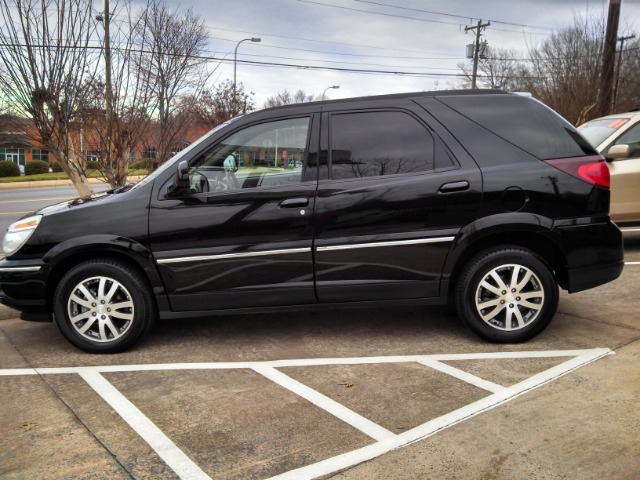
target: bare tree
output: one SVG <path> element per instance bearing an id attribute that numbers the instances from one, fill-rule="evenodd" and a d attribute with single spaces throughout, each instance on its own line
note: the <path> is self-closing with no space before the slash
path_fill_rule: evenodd
<path id="1" fill-rule="evenodd" d="M 206 89 L 194 104 L 194 113 L 199 122 L 213 128 L 222 123 L 240 114 L 254 110 L 253 96 L 253 92 L 245 92 L 243 83 L 239 83 L 236 87 L 235 95 L 233 84 L 230 80 L 228 80 L 212 88 Z"/>
<path id="2" fill-rule="evenodd" d="M 157 142 L 156 153 L 158 161 L 162 162 L 170 157 L 176 142 L 184 133 L 184 119 L 177 111 L 179 98 L 197 98 L 203 89 L 210 75 L 207 71 L 207 59 L 204 55 L 208 41 L 206 28 L 202 19 L 190 10 L 182 13 L 177 10 L 170 10 L 159 0 L 148 0 L 147 7 L 140 15 L 134 30 L 137 48 L 143 52 L 137 63 L 137 75 L 146 82 L 148 89 L 153 95 L 152 107 L 160 127 Z"/>
<path id="3" fill-rule="evenodd" d="M 91 195 L 92 189 L 84 172 L 84 161 L 77 151 L 75 134 L 72 125 L 78 114 L 78 105 L 84 94 L 84 87 L 95 73 L 96 57 L 100 51 L 90 48 L 90 41 L 95 30 L 91 2 L 79 0 L 0 0 L 0 14 L 4 23 L 0 26 L 0 62 L 6 66 L 0 76 L 0 96 L 11 103 L 18 113 L 30 117 L 38 133 L 38 140 L 46 146 L 71 180 L 81 196 Z"/>
<path id="4" fill-rule="evenodd" d="M 500 89 L 507 91 L 512 91 L 517 90 L 519 85 L 518 78 L 518 54 L 516 50 L 487 47 L 487 56 L 479 60 L 477 84 L 482 88 Z M 464 76 L 459 86 L 463 88 L 471 88 L 472 82 L 472 72 L 473 68 L 471 60 L 457 64 L 462 71 Z"/>
<path id="5" fill-rule="evenodd" d="M 280 92 L 271 97 L 266 100 L 264 104 L 264 108 L 269 108 L 273 107 L 286 105 L 299 103 L 303 103 L 313 101 L 314 97 L 315 96 L 306 94 L 303 90 L 299 90 L 293 95 L 286 89 L 282 92 Z"/>
<path id="6" fill-rule="evenodd" d="M 145 53 L 133 44 L 135 26 L 129 2 L 112 4 L 111 9 L 111 34 L 110 42 L 116 47 L 110 49 L 112 95 L 108 100 L 105 74 L 87 84 L 80 109 L 80 119 L 78 130 L 82 129 L 87 149 L 91 151 L 92 159 L 97 159 L 102 175 L 113 188 L 126 184 L 130 157 L 144 142 L 144 138 L 148 131 L 152 120 L 149 114 L 153 97 L 148 78 L 140 75 L 140 71 L 136 66 L 140 64 Z M 106 109 L 109 99 L 111 103 L 111 113 L 107 115 Z M 105 51 L 105 37 L 102 35 L 102 51 Z"/>
<path id="7" fill-rule="evenodd" d="M 593 117 L 595 113 L 593 109 L 597 102 L 598 89 L 604 32 L 604 20 L 593 17 L 581 17 L 575 16 L 573 25 L 554 33 L 543 42 L 541 46 L 530 50 L 530 65 L 522 67 L 520 74 L 524 88 L 572 122 L 578 124 Z"/>
<path id="8" fill-rule="evenodd" d="M 619 77 L 617 79 L 618 86 L 615 107 L 615 112 L 621 112 L 628 111 L 635 108 L 640 108 L 640 38 L 637 38 L 624 44 L 624 48 L 620 57 L 621 61 Z"/>

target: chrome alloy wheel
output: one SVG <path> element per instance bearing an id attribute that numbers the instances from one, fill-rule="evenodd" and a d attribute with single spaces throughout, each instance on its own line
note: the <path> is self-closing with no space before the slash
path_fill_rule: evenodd
<path id="1" fill-rule="evenodd" d="M 67 302 L 67 312 L 72 326 L 80 335 L 94 342 L 111 342 L 117 340 L 129 330 L 132 324 L 135 312 L 132 297 L 128 290 L 120 283 L 112 278 L 101 276 L 96 276 L 84 280 L 74 287 Z"/>
<path id="2" fill-rule="evenodd" d="M 511 331 L 522 329 L 534 321 L 539 315 L 543 307 L 545 299 L 545 293 L 541 281 L 532 270 L 521 265 L 515 264 L 506 264 L 494 268 L 487 273 L 477 287 L 475 297 L 475 306 L 479 315 L 485 323 L 492 327 L 500 330 Z"/>

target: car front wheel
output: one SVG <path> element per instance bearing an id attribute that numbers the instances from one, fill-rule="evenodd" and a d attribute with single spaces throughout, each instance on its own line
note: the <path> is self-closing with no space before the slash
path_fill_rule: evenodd
<path id="1" fill-rule="evenodd" d="M 541 332 L 549 323 L 557 311 L 558 301 L 558 286 L 551 268 L 546 261 L 531 251 L 519 248 L 509 247 L 485 251 L 471 259 L 463 270 L 456 291 L 456 306 L 459 315 L 476 334 L 490 341 L 501 343 L 519 342 L 528 340 Z"/>
<path id="2" fill-rule="evenodd" d="M 130 347 L 148 332 L 155 318 L 155 305 L 146 281 L 138 272 L 122 262 L 105 259 L 84 262 L 70 270 L 61 280 L 56 290 L 54 300 L 54 316 L 60 330 L 71 343 L 82 350 L 93 353 L 112 353 L 121 351 Z"/>

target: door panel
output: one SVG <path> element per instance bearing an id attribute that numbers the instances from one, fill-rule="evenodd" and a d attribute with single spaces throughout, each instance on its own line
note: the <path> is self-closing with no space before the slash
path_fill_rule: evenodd
<path id="1" fill-rule="evenodd" d="M 316 301 L 313 280 L 312 246 L 313 232 L 312 215 L 317 184 L 315 179 L 309 180 L 303 168 L 308 148 L 310 117 L 299 119 L 290 119 L 247 127 L 233 134 L 190 162 L 191 193 L 179 199 L 165 198 L 152 202 L 150 214 L 150 232 L 151 244 L 173 311 L 189 311 L 310 303 Z"/>
<path id="2" fill-rule="evenodd" d="M 635 158 L 619 159 L 608 162 L 611 176 L 611 194 L 610 209 L 612 219 L 617 222 L 635 222 L 640 221 L 640 157 Z"/>
<path id="3" fill-rule="evenodd" d="M 610 209 L 612 219 L 617 222 L 640 222 L 640 124 L 636 124 L 627 130 L 614 141 L 612 145 L 624 144 L 629 146 L 630 158 L 612 160 L 608 162 L 611 175 L 611 194 Z"/>
<path id="4" fill-rule="evenodd" d="M 481 177 L 476 165 L 464 166 L 453 160 L 441 142 L 417 118 L 404 112 L 362 112 L 355 114 L 325 114 L 323 121 L 330 133 L 330 179 L 320 181 L 316 203 L 316 287 L 320 302 L 434 297 L 438 295 L 443 264 L 455 236 L 461 227 L 475 219 L 481 200 Z"/>

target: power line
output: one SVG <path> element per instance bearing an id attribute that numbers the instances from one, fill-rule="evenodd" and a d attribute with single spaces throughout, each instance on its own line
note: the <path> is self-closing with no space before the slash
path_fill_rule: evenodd
<path id="1" fill-rule="evenodd" d="M 257 61 L 251 60 L 237 60 L 237 63 L 253 66 L 261 67 L 282 68 L 290 68 L 317 71 L 331 71 L 345 73 L 387 75 L 432 78 L 457 78 L 467 76 L 463 73 L 457 74 L 426 71 L 424 72 L 414 72 L 399 70 L 361 69 L 328 66 L 308 64 L 301 64 Z M 202 60 L 215 61 L 219 63 L 233 63 L 234 59 L 221 58 L 204 55 L 188 55 L 166 52 L 164 55 L 185 57 Z M 0 44 L 0 48 L 23 48 L 28 47 L 46 49 L 60 48 L 60 45 L 28 44 Z M 81 46 L 72 45 L 63 47 L 71 49 L 82 49 L 101 50 L 102 46 L 91 46 L 87 45 Z M 129 49 L 128 52 L 149 54 L 158 53 L 149 50 L 139 49 Z M 123 51 L 118 47 L 111 47 L 115 51 Z"/>
<path id="2" fill-rule="evenodd" d="M 428 19 L 419 19 L 412 17 L 401 15 L 392 14 L 380 12 L 376 12 L 339 5 L 329 4 L 324 3 L 312 0 L 297 0 L 298 2 L 312 4 L 327 7 L 335 8 L 345 10 L 378 15 L 389 17 L 397 18 L 408 19 L 416 21 L 424 21 L 434 23 L 442 24 L 459 26 L 459 23 L 450 22 Z"/>
<path id="3" fill-rule="evenodd" d="M 342 5 L 328 4 L 313 0 L 297 0 L 298 2 L 312 4 L 320 6 L 335 8 L 349 11 L 353 11 L 370 14 L 383 16 L 387 17 L 398 18 L 416 21 L 435 23 L 439 24 L 460 26 L 460 22 L 450 22 L 439 20 L 412 17 L 410 16 L 394 14 L 354 8 L 352 7 L 347 7 Z M 493 30 L 515 33 L 526 33 L 532 35 L 547 35 L 546 33 L 526 32 L 518 30 L 501 29 L 495 28 Z"/>
<path id="4" fill-rule="evenodd" d="M 321 60 L 319 59 L 314 61 L 326 63 L 338 64 L 361 65 L 366 65 L 383 67 L 394 68 L 419 68 L 421 67 L 391 65 L 387 64 L 383 64 L 363 62 L 359 62 L 328 60 Z M 293 57 L 288 57 L 271 55 L 255 54 L 243 53 L 242 56 L 247 57 L 251 57 L 272 58 L 286 60 L 300 60 L 304 61 L 304 59 Z M 444 67 L 431 67 L 431 69 L 436 70 L 457 70 L 457 68 L 453 67 L 448 68 Z"/>
<path id="5" fill-rule="evenodd" d="M 381 6 L 409 11 L 414 11 L 424 13 L 444 16 L 466 20 L 470 19 L 472 20 L 477 18 L 473 17 L 448 13 L 432 11 L 414 8 L 400 6 L 367 0 L 353 0 L 357 2 Z M 554 28 L 523 24 L 501 21 L 493 19 L 487 19 L 491 22 L 499 24 L 530 28 L 542 29 L 552 31 Z"/>
<path id="6" fill-rule="evenodd" d="M 257 48 L 272 48 L 276 49 L 298 51 L 331 55 L 354 57 L 385 58 L 399 59 L 422 60 L 461 60 L 462 57 L 451 55 L 448 56 L 451 58 L 435 57 L 421 57 L 409 56 L 387 55 L 375 55 L 339 52 L 329 52 L 320 50 L 308 49 L 293 47 L 285 47 L 261 43 Z M 210 39 L 230 42 L 235 44 L 236 40 L 227 39 L 221 37 L 209 36 Z"/>
<path id="7" fill-rule="evenodd" d="M 268 37 L 281 38 L 291 40 L 299 40 L 313 42 L 347 46 L 368 48 L 373 49 L 394 51 L 410 53 L 433 54 L 437 55 L 450 56 L 449 54 L 438 52 L 432 52 L 420 50 L 407 49 L 403 49 L 384 47 L 362 44 L 322 40 L 300 37 L 289 36 L 273 34 L 272 32 L 262 32 L 242 30 L 215 27 L 214 30 L 218 30 L 239 33 Z"/>

